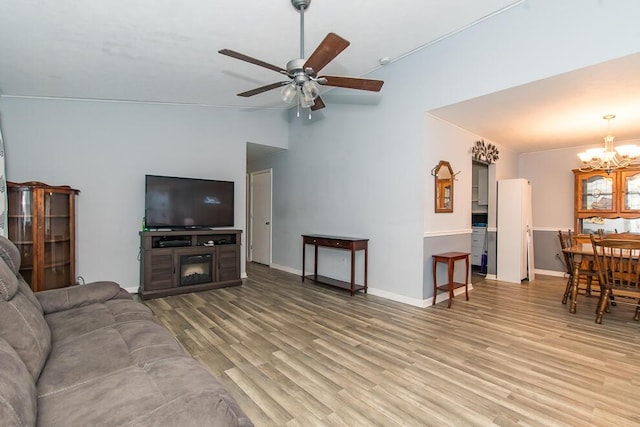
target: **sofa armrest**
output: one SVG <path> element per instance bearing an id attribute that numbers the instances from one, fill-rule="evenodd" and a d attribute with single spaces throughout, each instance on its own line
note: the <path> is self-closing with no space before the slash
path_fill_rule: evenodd
<path id="1" fill-rule="evenodd" d="M 100 281 L 81 285 L 71 286 L 63 288 L 43 291 L 35 294 L 41 305 L 45 314 L 48 314 L 95 303 L 104 302 L 113 299 L 132 298 L 129 294 L 120 287 L 117 283 L 108 281 Z"/>

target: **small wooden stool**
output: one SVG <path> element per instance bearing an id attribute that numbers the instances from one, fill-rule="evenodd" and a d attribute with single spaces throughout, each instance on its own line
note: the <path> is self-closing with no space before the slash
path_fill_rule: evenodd
<path id="1" fill-rule="evenodd" d="M 468 291 L 469 265 L 469 253 L 459 252 L 447 252 L 433 255 L 433 276 L 434 292 L 432 305 L 435 305 L 436 301 L 436 297 L 438 290 L 444 291 L 448 291 L 449 295 L 448 308 L 450 308 L 454 294 L 454 289 L 464 286 L 466 299 L 467 301 L 469 300 Z M 465 283 L 454 282 L 454 271 L 455 261 L 461 260 L 465 259 L 466 265 Z M 437 263 L 447 263 L 448 267 L 448 283 L 438 286 L 437 283 Z"/>

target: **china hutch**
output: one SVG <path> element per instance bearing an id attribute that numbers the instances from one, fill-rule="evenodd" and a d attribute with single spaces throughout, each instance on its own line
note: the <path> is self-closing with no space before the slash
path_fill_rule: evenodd
<path id="1" fill-rule="evenodd" d="M 21 265 L 19 271 L 35 292 L 69 286 L 75 283 L 75 199 L 79 191 L 66 186 L 50 186 L 41 182 L 32 181 L 21 183 L 7 182 L 8 208 L 8 223 L 9 239 L 15 243 L 21 255 Z"/>
<path id="2" fill-rule="evenodd" d="M 574 228 L 578 234 L 588 234 L 601 229 L 605 232 L 640 232 L 640 168 L 623 168 L 610 171 L 596 171 L 582 172 L 578 170 L 573 170 L 575 179 Z"/>

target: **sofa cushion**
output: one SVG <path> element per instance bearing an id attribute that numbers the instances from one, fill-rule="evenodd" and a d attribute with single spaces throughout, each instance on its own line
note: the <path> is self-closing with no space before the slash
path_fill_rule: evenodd
<path id="1" fill-rule="evenodd" d="M 18 281 L 18 287 L 25 296 L 37 309 L 40 313 L 44 313 L 41 305 L 34 293 L 29 284 L 27 284 L 23 277 L 19 274 L 17 275 Z"/>
<path id="2" fill-rule="evenodd" d="M 53 342 L 60 342 L 70 338 L 80 336 L 105 327 L 136 320 L 149 320 L 154 321 L 153 313 L 144 305 L 129 299 L 117 299 L 98 304 L 93 304 L 72 309 L 53 313 L 45 316 L 46 321 L 49 325 Z"/>
<path id="3" fill-rule="evenodd" d="M 178 425 L 182 427 L 211 425 L 230 426 L 251 424 L 235 402 L 217 380 L 213 377 L 193 359 L 185 355 L 156 361 L 140 366 L 132 366 L 103 377 L 90 380 L 54 392 L 38 395 L 38 424 L 43 426 L 108 425 L 123 425 L 140 427 Z"/>
<path id="4" fill-rule="evenodd" d="M 5 262 L 0 262 L 0 286 L 3 290 L 0 300 L 0 336 L 13 347 L 32 375 L 33 380 L 37 380 L 51 348 L 51 337 L 49 328 L 42 313 L 29 299 L 23 288 L 19 286 L 17 277 Z"/>
<path id="5" fill-rule="evenodd" d="M 40 292 L 36 295 L 45 313 L 45 314 L 62 311 L 95 303 L 104 302 L 120 296 L 120 287 L 116 282 L 103 281 L 101 282 L 95 282 L 84 285 L 71 286 L 63 288 L 44 291 Z"/>
<path id="6" fill-rule="evenodd" d="M 37 410 L 36 403 L 36 389 L 34 381 L 26 367 L 14 349 L 4 340 L 0 338 L 0 426 L 35 426 Z"/>
<path id="7" fill-rule="evenodd" d="M 161 325 L 148 320 L 139 320 L 105 327 L 59 341 L 54 339 L 53 346 L 46 365 L 37 383 L 39 394 L 51 394 L 68 388 L 72 388 L 85 382 L 103 377 L 132 366 L 140 366 L 160 359 L 186 355 L 181 346 Z"/>

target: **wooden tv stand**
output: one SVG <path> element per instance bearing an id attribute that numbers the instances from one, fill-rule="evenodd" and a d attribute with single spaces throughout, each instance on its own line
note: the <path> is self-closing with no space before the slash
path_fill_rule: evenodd
<path id="1" fill-rule="evenodd" d="M 240 262 L 241 230 L 214 230 L 145 231 L 140 232 L 141 242 L 141 255 L 139 297 L 145 299 L 239 285 L 243 284 L 240 277 Z"/>

